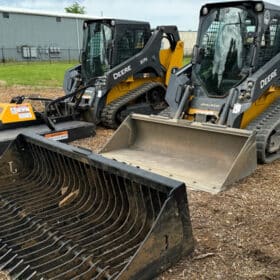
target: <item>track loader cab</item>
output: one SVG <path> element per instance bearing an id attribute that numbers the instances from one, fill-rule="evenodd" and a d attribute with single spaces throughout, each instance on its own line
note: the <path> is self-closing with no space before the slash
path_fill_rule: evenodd
<path id="1" fill-rule="evenodd" d="M 112 20 L 102 20 L 86 21 L 84 24 L 84 38 L 81 68 L 81 72 L 82 78 L 86 83 L 97 77 L 105 76 L 108 71 L 141 51 L 150 37 L 151 32 L 149 23 L 143 22 L 138 22 L 119 20 Z M 114 77 L 115 79 L 124 74 L 128 69 L 119 73 L 115 73 Z"/>
<path id="2" fill-rule="evenodd" d="M 235 1 L 221 3 L 205 4 L 200 11 L 200 19 L 197 43 L 194 48 L 192 62 L 171 75 L 166 97 L 169 108 L 165 110 L 161 117 L 133 115 L 121 126 L 101 152 L 106 156 L 168 176 L 185 181 L 187 185 L 197 189 L 215 192 L 225 189 L 234 182 L 252 173 L 256 167 L 257 160 L 262 163 L 270 162 L 280 157 L 280 78 L 280 7 L 261 1 Z M 129 140 L 119 140 L 123 137 Z"/>
<path id="3" fill-rule="evenodd" d="M 271 63 L 279 61 L 278 55 L 280 50 L 280 12 L 279 7 L 258 1 L 245 1 L 214 4 L 208 4 L 202 7 L 200 14 L 200 21 L 198 41 L 194 53 L 189 83 L 193 86 L 193 96 L 185 115 L 189 119 L 201 122 L 209 122 L 237 128 L 245 128 L 263 110 L 278 97 L 278 92 L 270 88 L 273 92 L 267 92 L 270 85 L 278 86 L 277 69 Z M 263 106 L 255 110 L 255 102 L 262 100 Z M 249 113 L 246 111 L 253 106 Z M 269 95 L 268 99 L 264 98 Z"/>
<path id="4" fill-rule="evenodd" d="M 136 112 L 146 114 L 156 114 L 168 106 L 164 99 L 172 68 L 177 68 L 182 66 L 183 51 L 183 44 L 179 38 L 179 33 L 176 26 L 160 26 L 152 30 L 148 22 L 144 22 L 114 19 L 97 19 L 84 21 L 84 35 L 83 50 L 81 56 L 81 64 L 67 71 L 65 75 L 64 86 L 64 90 L 68 95 L 82 86 L 87 88 L 83 97 L 84 114 L 86 120 L 112 128 L 116 128 L 126 116 L 132 112 Z M 167 41 L 167 48 L 162 50 L 163 40 Z"/>
<path id="5" fill-rule="evenodd" d="M 196 62 L 193 67 L 193 80 L 199 82 L 200 86 L 197 90 L 198 93 L 203 93 L 205 97 L 214 98 L 226 98 L 230 90 L 244 80 L 248 76 L 252 62 L 257 25 L 257 14 L 253 11 L 248 10 L 241 6 L 231 6 L 227 7 L 223 6 L 206 6 L 202 7 L 201 16 L 199 38 L 196 46 L 197 50 L 194 59 Z"/>

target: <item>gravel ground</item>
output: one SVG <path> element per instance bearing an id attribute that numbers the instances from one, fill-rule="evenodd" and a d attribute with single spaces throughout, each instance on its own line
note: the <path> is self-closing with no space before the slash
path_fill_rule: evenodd
<path id="1" fill-rule="evenodd" d="M 280 160 L 271 164 L 259 166 L 255 172 L 249 177 L 234 185 L 230 190 L 217 195 L 212 195 L 202 192 L 188 191 L 188 197 L 194 235 L 196 240 L 196 245 L 193 254 L 184 258 L 176 265 L 160 276 L 157 280 L 206 279 L 229 279 L 280 280 L 280 274 Z M 16 87 L 10 88 L 0 87 L 0 102 L 9 101 L 11 96 L 33 94 L 43 96 L 54 97 L 63 93 L 60 89 L 43 88 L 39 89 Z M 97 151 L 108 139 L 114 131 L 98 127 L 96 137 L 75 141 L 75 145 L 82 146 Z"/>

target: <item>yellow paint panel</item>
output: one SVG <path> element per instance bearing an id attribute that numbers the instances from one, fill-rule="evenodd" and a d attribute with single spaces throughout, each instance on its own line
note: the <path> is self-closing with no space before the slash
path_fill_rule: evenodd
<path id="1" fill-rule="evenodd" d="M 204 110 L 200 109 L 190 108 L 188 111 L 188 115 L 194 115 L 198 114 L 205 115 L 214 116 L 218 116 L 219 112 L 218 111 L 208 110 Z"/>
<path id="2" fill-rule="evenodd" d="M 280 97 L 280 88 L 278 87 L 270 87 L 259 99 L 255 101 L 252 105 L 243 115 L 242 121 L 241 124 L 241 128 L 246 128 L 249 123 L 251 122 L 269 107 L 276 99 Z"/>
<path id="3" fill-rule="evenodd" d="M 20 104 L 8 103 L 0 103 L 0 120 L 2 124 L 6 124 L 13 123 L 28 121 L 36 120 L 36 118 L 32 107 L 31 104 L 27 103 Z"/>
<path id="4" fill-rule="evenodd" d="M 133 80 L 131 82 L 131 78 L 130 76 L 129 80 L 122 82 L 117 85 L 110 90 L 107 96 L 106 103 L 106 105 L 109 104 L 115 100 L 128 93 L 128 92 L 133 90 L 139 87 L 145 83 L 154 82 L 159 82 L 164 83 L 164 79 L 160 77 L 154 78 L 144 78 Z"/>
<path id="5" fill-rule="evenodd" d="M 165 84 L 168 85 L 171 73 L 172 68 L 181 68 L 183 65 L 184 45 L 183 41 L 178 41 L 174 51 L 173 51 L 170 49 L 166 49 L 160 50 L 160 60 L 161 64 L 165 67 L 166 71 Z"/>

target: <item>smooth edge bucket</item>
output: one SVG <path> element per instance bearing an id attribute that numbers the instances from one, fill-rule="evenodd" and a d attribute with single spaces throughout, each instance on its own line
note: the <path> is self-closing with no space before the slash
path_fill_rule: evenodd
<path id="1" fill-rule="evenodd" d="M 121 125 L 105 145 L 99 152 L 105 157 L 119 161 L 134 166 L 171 178 L 184 182 L 190 188 L 215 193 L 225 190 L 235 182 L 251 174 L 256 169 L 257 161 L 255 134 L 254 132 L 241 129 L 235 129 L 224 126 L 191 122 L 184 120 L 175 120 L 154 116 L 150 116 L 131 114 Z"/>

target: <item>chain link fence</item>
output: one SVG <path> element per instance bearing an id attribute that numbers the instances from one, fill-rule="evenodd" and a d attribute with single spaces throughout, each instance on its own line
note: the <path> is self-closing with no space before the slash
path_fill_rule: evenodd
<path id="1" fill-rule="evenodd" d="M 0 64 L 14 62 L 37 62 L 35 61 L 42 62 L 68 62 L 79 61 L 81 51 L 78 49 L 73 49 L 49 48 L 26 47 L 16 48 L 10 48 L 0 47 Z M 188 48 L 184 47 L 184 56 L 189 57 L 192 53 L 193 48 Z"/>
<path id="2" fill-rule="evenodd" d="M 67 49 L 63 49 L 56 47 L 52 47 L 46 48 L 26 46 L 22 46 L 17 48 L 10 48 L 0 47 L 0 63 L 17 62 L 26 62 L 45 61 L 45 62 L 49 61 L 50 63 L 53 61 L 64 61 L 68 62 L 75 61 L 79 60 L 80 53 L 80 49 L 73 49 L 69 48 Z"/>

